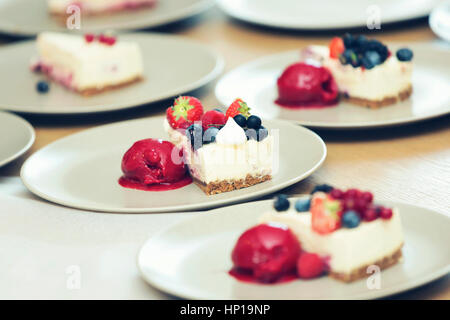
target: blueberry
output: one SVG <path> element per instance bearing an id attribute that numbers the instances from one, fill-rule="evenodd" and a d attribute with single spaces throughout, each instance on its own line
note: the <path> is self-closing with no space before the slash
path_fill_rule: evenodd
<path id="1" fill-rule="evenodd" d="M 201 147 L 202 147 L 203 134 L 203 130 L 201 125 L 197 124 L 193 124 L 187 128 L 186 131 L 186 135 L 192 146 L 195 151 Z"/>
<path id="2" fill-rule="evenodd" d="M 342 223 L 344 227 L 349 228 L 353 228 L 357 227 L 360 223 L 361 219 L 358 213 L 352 210 L 349 210 L 344 213 L 342 217 Z"/>
<path id="3" fill-rule="evenodd" d="M 410 49 L 406 48 L 401 48 L 403 49 L 399 49 L 396 53 L 396 55 L 399 61 L 411 61 L 413 57 L 413 53 Z"/>
<path id="4" fill-rule="evenodd" d="M 36 86 L 37 91 L 40 93 L 47 93 L 49 90 L 49 84 L 45 81 L 39 81 Z"/>
<path id="5" fill-rule="evenodd" d="M 323 184 L 315 186 L 311 192 L 311 194 L 315 193 L 316 192 L 323 192 L 328 193 L 330 192 L 335 188 L 331 186 L 326 184 Z"/>
<path id="6" fill-rule="evenodd" d="M 257 141 L 263 141 L 266 137 L 267 139 L 268 133 L 268 129 L 264 128 L 266 127 L 261 126 L 257 132 Z"/>
<path id="7" fill-rule="evenodd" d="M 355 46 L 362 50 L 364 50 L 364 49 L 368 43 L 368 41 L 366 37 L 362 35 L 359 35 L 355 40 Z"/>
<path id="8" fill-rule="evenodd" d="M 217 133 L 218 135 L 219 129 L 215 127 L 210 127 L 204 132 L 203 139 L 203 143 L 206 144 L 210 143 L 215 142 L 216 138 Z"/>
<path id="9" fill-rule="evenodd" d="M 237 115 L 233 118 L 238 125 L 243 128 L 247 126 L 247 120 L 245 116 L 241 114 L 239 114 Z"/>
<path id="10" fill-rule="evenodd" d="M 247 140 L 254 140 L 258 141 L 258 134 L 256 130 L 254 129 L 247 129 L 246 128 L 245 133 L 247 137 Z"/>
<path id="11" fill-rule="evenodd" d="M 347 33 L 342 37 L 345 47 L 348 49 L 352 47 L 354 43 L 354 38 L 351 34 Z"/>
<path id="12" fill-rule="evenodd" d="M 353 50 L 351 49 L 346 49 L 342 54 L 340 57 L 340 60 L 343 65 L 350 64 L 351 62 L 352 56 L 355 54 Z"/>
<path id="13" fill-rule="evenodd" d="M 310 198 L 306 198 L 308 199 L 300 199 L 296 201 L 295 205 L 295 209 L 299 212 L 304 212 L 309 211 L 310 207 Z"/>
<path id="14" fill-rule="evenodd" d="M 253 129 L 258 130 L 260 128 L 261 124 L 261 120 L 258 116 L 252 115 L 247 119 L 247 126 L 249 129 Z"/>
<path id="15" fill-rule="evenodd" d="M 381 58 L 378 52 L 376 51 L 366 51 L 364 55 L 364 59 L 365 58 L 374 66 L 381 64 Z"/>
<path id="16" fill-rule="evenodd" d="M 285 211 L 289 209 L 290 205 L 289 199 L 288 199 L 286 195 L 282 194 L 278 194 L 280 195 L 275 196 L 274 207 L 276 211 Z"/>
<path id="17" fill-rule="evenodd" d="M 361 60 L 361 63 L 364 68 L 369 70 L 373 68 L 375 66 L 370 60 L 365 57 L 364 56 Z"/>

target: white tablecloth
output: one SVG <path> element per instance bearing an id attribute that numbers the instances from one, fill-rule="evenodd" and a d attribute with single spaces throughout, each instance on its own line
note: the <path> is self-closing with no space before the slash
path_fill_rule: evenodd
<path id="1" fill-rule="evenodd" d="M 137 254 L 142 244 L 157 231 L 166 226 L 191 216 L 196 213 L 168 214 L 111 214 L 82 211 L 63 207 L 41 200 L 28 192 L 19 179 L 20 178 L 0 178 L 0 299 L 159 299 L 168 297 L 145 283 L 140 276 L 136 263 Z"/>

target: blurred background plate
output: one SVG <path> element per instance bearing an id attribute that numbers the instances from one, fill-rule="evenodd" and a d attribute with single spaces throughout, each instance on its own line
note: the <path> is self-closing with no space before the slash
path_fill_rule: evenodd
<path id="1" fill-rule="evenodd" d="M 325 29 L 359 27 L 366 27 L 368 21 L 374 15 L 380 14 L 381 24 L 401 21 L 426 16 L 441 0 L 380 0 L 376 1 L 370 0 L 315 0 L 311 1 L 291 0 L 218 0 L 219 6 L 229 15 L 240 20 L 266 26 L 291 29 Z"/>
<path id="2" fill-rule="evenodd" d="M 31 72 L 29 67 L 31 58 L 36 57 L 35 41 L 29 41 L 21 42 L 0 48 L 0 83 L 2 83 L 2 93 L 0 97 L 0 109 L 6 109 L 11 111 L 40 114 L 75 114 L 90 113 L 123 109 L 154 102 L 173 97 L 192 90 L 197 89 L 213 80 L 222 72 L 224 65 L 223 59 L 216 53 L 206 46 L 181 37 L 162 34 L 143 33 L 121 34 L 119 40 L 136 41 L 141 47 L 144 60 L 144 80 L 135 84 L 89 97 L 83 96 L 66 89 L 58 84 L 51 83 L 49 92 L 45 94 L 38 93 L 35 88 L 38 81 L 46 78 L 42 75 Z"/>
<path id="3" fill-rule="evenodd" d="M 377 109 L 371 109 L 354 105 L 344 101 L 333 107 L 307 109 L 309 108 L 293 109 L 281 107 L 274 102 L 278 95 L 276 81 L 286 67 L 293 63 L 300 61 L 300 49 L 267 56 L 234 69 L 222 77 L 217 84 L 215 91 L 217 99 L 225 105 L 229 105 L 236 96 L 243 98 L 252 108 L 252 112 L 268 119 L 281 119 L 295 121 L 300 124 L 311 127 L 336 129 L 377 127 L 404 124 L 450 114 L 450 50 L 445 44 L 421 43 L 412 43 L 410 44 L 390 44 L 389 46 L 393 51 L 397 48 L 406 46 L 412 49 L 414 53 L 413 88 L 413 93 L 410 98 L 396 104 Z"/>
<path id="4" fill-rule="evenodd" d="M 0 112 L 0 167 L 16 159 L 25 153 L 33 144 L 35 140 L 35 133 L 33 127 L 25 120 L 13 114 L 4 112 Z"/>
<path id="5" fill-rule="evenodd" d="M 261 214 L 273 209 L 273 200 L 266 200 L 221 208 L 211 211 L 207 214 L 187 219 L 169 227 L 147 241 L 142 247 L 138 257 L 138 266 L 144 279 L 156 288 L 174 296 L 191 299 L 250 299 L 254 300 L 291 299 L 375 299 L 398 293 L 428 283 L 450 272 L 450 251 L 448 251 L 450 220 L 446 215 L 413 205 L 394 202 L 384 202 L 387 206 L 400 208 L 405 242 L 402 262 L 381 272 L 381 288 L 376 290 L 369 289 L 365 279 L 349 283 L 344 283 L 328 277 L 323 277 L 306 281 L 299 280 L 275 285 L 265 285 L 246 283 L 235 280 L 228 272 L 232 268 L 231 252 L 239 236 L 247 229 L 257 224 Z"/>
<path id="6" fill-rule="evenodd" d="M 154 27 L 178 21 L 202 12 L 209 8 L 214 4 L 214 0 L 159 0 L 157 4 L 153 7 L 111 14 L 106 14 L 98 16 L 81 17 L 81 32 L 96 32 L 113 29 L 116 30 L 130 30 Z M 0 0 L 0 32 L 13 35 L 30 36 L 35 35 L 43 31 L 58 31 L 63 32 L 67 30 L 64 20 L 59 17 L 54 17 L 49 14 L 46 0 Z"/>

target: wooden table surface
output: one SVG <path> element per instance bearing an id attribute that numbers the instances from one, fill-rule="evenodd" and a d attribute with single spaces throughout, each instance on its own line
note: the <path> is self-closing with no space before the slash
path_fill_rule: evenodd
<path id="1" fill-rule="evenodd" d="M 380 198 L 402 201 L 428 207 L 450 215 L 450 116 L 414 124 L 390 128 L 352 131 L 332 131 L 314 130 L 325 140 L 328 150 L 328 156 L 323 166 L 309 178 L 285 190 L 285 193 L 294 195 L 308 192 L 316 183 L 327 183 L 342 187 L 353 186 L 371 190 Z M 215 8 L 199 17 L 156 30 L 173 33 L 207 44 L 222 54 L 226 63 L 226 71 L 259 57 L 287 50 L 298 49 L 311 43 L 326 44 L 334 34 L 330 32 L 298 32 L 277 30 L 253 26 L 227 18 Z M 0 176 L 17 176 L 22 163 L 32 153 L 60 138 L 82 130 L 103 124 L 131 119 L 161 115 L 171 102 L 170 100 L 125 111 L 104 114 L 77 116 L 24 116 L 36 129 L 36 141 L 30 152 L 17 161 L 0 169 Z M 376 37 L 383 41 L 431 41 L 437 39 L 423 18 L 422 20 L 389 26 L 376 33 L 365 30 L 356 30 Z M 433 283 L 397 296 L 402 299 L 450 299 L 450 275 Z M 215 82 L 190 94 L 200 98 L 208 108 L 213 109 L 218 103 L 213 93 Z M 11 39 L 1 39 L 1 43 L 7 43 Z"/>

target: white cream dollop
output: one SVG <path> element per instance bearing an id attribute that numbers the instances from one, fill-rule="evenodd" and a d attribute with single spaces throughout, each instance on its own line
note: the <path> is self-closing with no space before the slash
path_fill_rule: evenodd
<path id="1" fill-rule="evenodd" d="M 232 117 L 229 117 L 224 127 L 220 130 L 216 136 L 216 143 L 223 145 L 235 145 L 244 144 L 247 140 L 247 138 L 244 130 L 236 123 Z"/>

